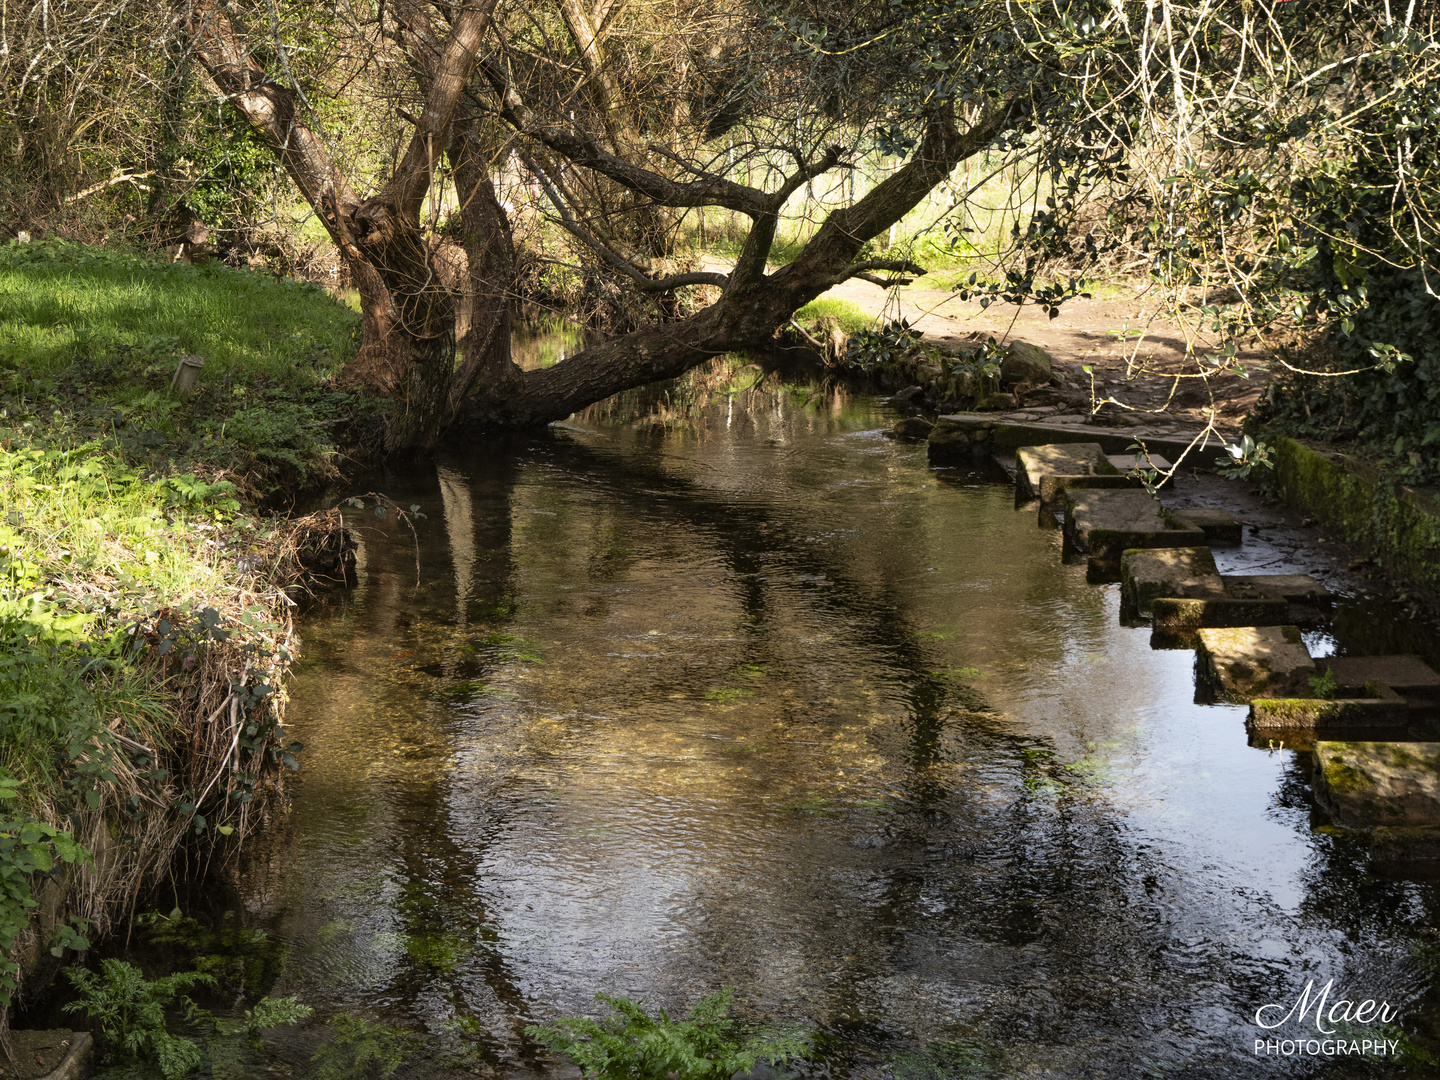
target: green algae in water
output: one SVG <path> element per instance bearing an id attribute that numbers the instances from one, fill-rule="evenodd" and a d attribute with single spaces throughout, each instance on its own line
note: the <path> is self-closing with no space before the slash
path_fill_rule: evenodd
<path id="1" fill-rule="evenodd" d="M 740 700 L 754 696 L 755 691 L 747 689 L 728 687 L 723 687 L 706 691 L 705 698 L 722 705 L 732 704 Z"/>
<path id="2" fill-rule="evenodd" d="M 405 950 L 414 962 L 428 969 L 439 972 L 454 972 L 467 951 L 462 939 L 451 933 L 412 933 L 405 942 Z"/>
<path id="3" fill-rule="evenodd" d="M 920 1051 L 896 1054 L 892 1058 L 891 1072 L 895 1080 L 981 1080 L 999 1075 L 996 1050 L 978 1042 L 933 1042 Z"/>

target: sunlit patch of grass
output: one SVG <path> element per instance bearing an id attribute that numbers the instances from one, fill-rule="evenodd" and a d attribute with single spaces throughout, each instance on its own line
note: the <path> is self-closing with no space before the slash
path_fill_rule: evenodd
<path id="1" fill-rule="evenodd" d="M 154 471 L 191 471 L 214 477 L 225 473 L 256 494 L 276 486 L 334 473 L 339 426 L 378 412 L 383 405 L 333 386 L 333 379 L 357 345 L 358 317 L 344 305 L 314 287 L 214 264 L 204 267 L 164 263 L 120 252 L 51 241 L 0 247 L 0 440 L 66 448 L 97 438 L 111 440 L 130 462 Z M 169 387 L 181 356 L 198 355 L 204 362 L 195 391 L 182 401 Z"/>
<path id="2" fill-rule="evenodd" d="M 875 321 L 854 303 L 834 297 L 822 296 L 804 305 L 795 313 L 794 320 L 808 329 L 819 326 L 824 320 L 832 323 L 847 334 L 855 334 L 874 325 Z"/>

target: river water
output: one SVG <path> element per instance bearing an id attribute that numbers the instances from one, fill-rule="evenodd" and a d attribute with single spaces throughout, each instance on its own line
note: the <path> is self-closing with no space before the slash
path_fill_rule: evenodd
<path id="1" fill-rule="evenodd" d="M 1001 473 L 930 468 L 923 448 L 882 437 L 893 416 L 876 400 L 771 384 L 635 419 L 624 408 L 374 481 L 397 503 L 422 509 L 414 526 L 350 509 L 364 536 L 357 585 L 317 597 L 300 622 L 306 653 L 292 689 L 288 728 L 306 744 L 288 821 L 252 852 L 234 917 L 281 942 L 271 992 L 429 1035 L 399 1075 L 574 1076 L 523 1036 L 525 1025 L 600 1010 L 597 990 L 677 1011 L 728 985 L 742 1016 L 819 1035 L 811 1076 L 900 1078 L 1427 1075 L 1424 1064 L 1256 1055 L 1258 1007 L 1293 1002 L 1308 980 L 1399 1008 L 1387 1036 L 1434 1047 L 1435 884 L 1375 870 L 1359 840 L 1314 828 L 1304 773 L 1294 753 L 1247 746 L 1243 707 L 1195 705 L 1191 651 L 1151 651 L 1146 630 L 1120 626 L 1118 586 L 1091 586 Z"/>

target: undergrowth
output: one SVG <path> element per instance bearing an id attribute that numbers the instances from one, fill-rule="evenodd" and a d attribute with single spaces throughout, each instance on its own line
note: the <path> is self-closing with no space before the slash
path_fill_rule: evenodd
<path id="1" fill-rule="evenodd" d="M 337 435 L 355 425 L 374 421 L 379 403 L 335 386 L 334 377 L 357 343 L 358 316 L 316 287 L 212 263 L 204 267 L 165 263 L 120 252 L 55 241 L 0 246 L 0 445 L 37 442 L 62 447 L 101 437 L 112 440 L 129 462 L 157 472 L 186 471 L 229 481 L 257 496 L 332 476 L 338 459 Z M 205 361 L 195 393 L 181 400 L 169 388 L 181 356 L 200 356 Z"/>
<path id="2" fill-rule="evenodd" d="M 178 267 L 74 245 L 51 243 L 0 247 L 0 801 L 0 1022 L 23 973 L 106 928 L 116 903 L 159 871 L 187 836 L 209 849 L 245 834 L 262 799 L 298 761 L 282 729 L 283 677 L 294 655 L 286 587 L 298 580 L 308 556 L 337 542 L 335 514 L 284 522 L 248 513 L 243 502 L 278 484 L 333 470 L 330 431 L 363 415 L 367 405 L 326 382 L 347 353 L 354 317 L 317 291 L 231 270 Z M 167 388 L 179 354 L 207 354 L 199 391 L 183 401 Z M 43 924 L 32 918 L 41 890 L 53 879 L 62 901 Z"/>
<path id="3" fill-rule="evenodd" d="M 728 1080 L 737 1074 L 749 1074 L 761 1061 L 778 1066 L 805 1056 L 810 1042 L 798 1034 L 767 1031 L 750 1034 L 739 1021 L 729 1016 L 733 990 L 726 988 L 699 1001 L 684 1020 L 671 1019 L 664 1009 L 652 1017 L 640 1004 L 622 996 L 597 994 L 595 999 L 608 1005 L 612 1014 L 605 1019 L 565 1018 L 548 1025 L 527 1026 L 525 1034 L 572 1060 L 588 1080 Z"/>

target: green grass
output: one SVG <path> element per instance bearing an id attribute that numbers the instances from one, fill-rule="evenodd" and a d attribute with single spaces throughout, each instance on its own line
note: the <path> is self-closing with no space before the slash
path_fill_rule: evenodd
<path id="1" fill-rule="evenodd" d="M 66 448 L 99 438 L 111 443 L 131 464 L 160 473 L 184 471 L 233 480 L 250 494 L 263 494 L 335 473 L 336 437 L 345 425 L 371 417 L 381 406 L 336 388 L 332 380 L 354 349 L 359 319 L 353 310 L 314 287 L 213 264 L 199 268 L 57 241 L 0 247 L 0 441 Z M 188 353 L 206 361 L 195 394 L 182 402 L 168 390 L 177 362 Z"/>
<path id="2" fill-rule="evenodd" d="M 244 828 L 244 808 L 265 772 L 296 764 L 280 730 L 277 687 L 290 660 L 282 586 L 293 568 L 285 523 L 248 515 L 241 500 L 332 471 L 338 425 L 367 421 L 373 405 L 330 384 L 352 347 L 356 315 L 315 289 L 227 268 L 176 266 L 127 254 L 48 241 L 0 248 L 0 789 L 16 822 L 75 822 L 100 812 L 118 847 L 162 873 L 174 844 L 187 832 L 227 835 Z M 189 351 L 206 358 L 199 389 L 183 401 L 168 390 L 179 356 Z M 22 868 L 0 827 L 0 879 L 23 883 Z M 231 723 L 232 712 L 248 719 L 235 743 L 215 729 Z M 217 777 L 201 790 L 192 775 Z M 24 909 L 24 889 L 9 898 Z"/>
<path id="3" fill-rule="evenodd" d="M 874 325 L 875 321 L 856 305 L 842 299 L 826 296 L 822 296 L 804 305 L 794 314 L 795 321 L 808 328 L 816 327 L 823 319 L 833 320 L 847 334 L 855 334 Z"/>
<path id="4" fill-rule="evenodd" d="M 359 320 L 316 287 L 212 263 L 204 266 L 162 262 L 127 253 L 50 241 L 0 248 L 0 354 L 6 367 L 27 367 L 36 375 L 56 375 L 80 357 L 95 357 L 122 351 L 193 353 L 205 358 L 204 381 L 263 378 L 300 386 L 332 377 L 352 352 Z"/>

